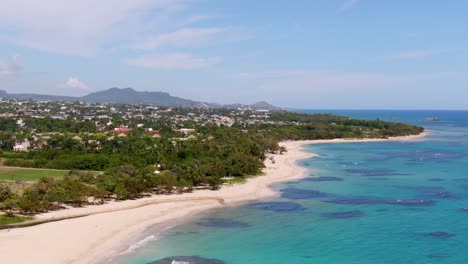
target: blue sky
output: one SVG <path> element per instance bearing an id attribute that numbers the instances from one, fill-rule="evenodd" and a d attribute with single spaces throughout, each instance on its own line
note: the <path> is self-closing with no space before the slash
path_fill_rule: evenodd
<path id="1" fill-rule="evenodd" d="M 64 1 L 60 0 L 3 0 L 0 4 L 0 89 L 20 93 L 29 92 L 68 95 L 80 95 L 113 87 L 130 87 L 143 91 L 165 91 L 177 96 L 203 101 L 226 103 L 251 103 L 262 100 L 284 107 L 330 109 L 468 109 L 468 16 L 468 1 L 405 0 L 274 0 L 99 0 Z"/>

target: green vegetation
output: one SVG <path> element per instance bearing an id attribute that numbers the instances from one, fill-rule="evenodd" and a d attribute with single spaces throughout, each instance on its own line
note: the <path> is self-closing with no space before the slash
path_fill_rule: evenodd
<path id="1" fill-rule="evenodd" d="M 27 169 L 23 168 L 5 167 L 0 167 L 0 181 L 36 181 L 43 177 L 63 177 L 69 171 L 65 170 L 59 170 L 37 169 Z"/>
<path id="2" fill-rule="evenodd" d="M 33 217 L 27 216 L 6 215 L 5 215 L 0 215 L 0 225 L 5 225 L 19 223 L 31 220 L 33 219 Z"/>
<path id="3" fill-rule="evenodd" d="M 0 181 L 0 190 L 2 187 L 7 188 L 13 193 L 20 195 L 22 194 L 24 190 L 33 184 L 32 182 L 14 181 L 15 182 L 9 181 Z"/>

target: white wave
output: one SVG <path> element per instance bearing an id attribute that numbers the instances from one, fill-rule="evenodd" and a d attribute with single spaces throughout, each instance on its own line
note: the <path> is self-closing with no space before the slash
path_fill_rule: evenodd
<path id="1" fill-rule="evenodd" d="M 128 249 L 118 255 L 123 255 L 131 253 L 135 251 L 135 250 L 145 246 L 146 245 L 150 242 L 156 240 L 157 238 L 157 236 L 155 235 L 151 235 L 139 241 L 134 244 L 131 245 Z"/>
<path id="2" fill-rule="evenodd" d="M 170 225 L 172 226 L 168 226 L 162 229 L 162 231 L 166 231 L 170 229 L 171 229 L 177 225 Z"/>
<path id="3" fill-rule="evenodd" d="M 131 253 L 140 248 L 145 246 L 152 241 L 156 240 L 159 237 L 157 236 L 161 233 L 158 233 L 154 235 L 151 235 L 133 244 L 126 250 L 119 254 L 119 256 L 124 255 Z M 170 226 L 168 226 L 162 229 L 162 231 L 166 231 L 176 226 L 174 225 Z M 179 263 L 174 263 L 177 264 L 191 264 L 187 262 L 181 262 Z"/>

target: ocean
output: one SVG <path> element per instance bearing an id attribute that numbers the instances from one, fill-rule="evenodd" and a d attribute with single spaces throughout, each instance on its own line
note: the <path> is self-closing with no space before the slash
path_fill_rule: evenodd
<path id="1" fill-rule="evenodd" d="M 325 112 L 358 118 L 390 120 L 423 126 L 432 133 L 425 138 L 416 141 L 327 144 L 307 146 L 308 151 L 319 154 L 319 157 L 300 161 L 301 166 L 308 167 L 310 175 L 302 180 L 278 184 L 272 187 L 281 192 L 281 197 L 273 200 L 257 201 L 237 207 L 212 210 L 161 233 L 159 227 L 149 228 L 146 238 L 132 248 L 131 252 L 113 262 L 121 264 L 159 263 L 268 264 L 310 263 L 317 264 L 374 264 L 378 263 L 407 264 L 432 263 L 459 264 L 468 263 L 468 177 L 468 111 L 449 111 L 303 110 L 308 113 Z M 175 261 L 161 259 L 172 256 L 199 256 Z M 428 117 L 438 117 L 441 121 L 424 121 Z"/>

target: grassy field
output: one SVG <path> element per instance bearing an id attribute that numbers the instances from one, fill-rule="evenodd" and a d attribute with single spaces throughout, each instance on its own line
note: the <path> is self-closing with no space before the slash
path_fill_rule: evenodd
<path id="1" fill-rule="evenodd" d="M 35 181 L 45 176 L 52 177 L 63 177 L 69 171 L 63 170 L 56 170 L 38 169 L 20 168 L 4 167 L 0 167 L 0 181 Z"/>
<path id="2" fill-rule="evenodd" d="M 0 216 L 0 225 L 5 225 L 9 224 L 18 223 L 30 220 L 34 219 L 31 217 L 15 216 L 1 215 Z"/>

